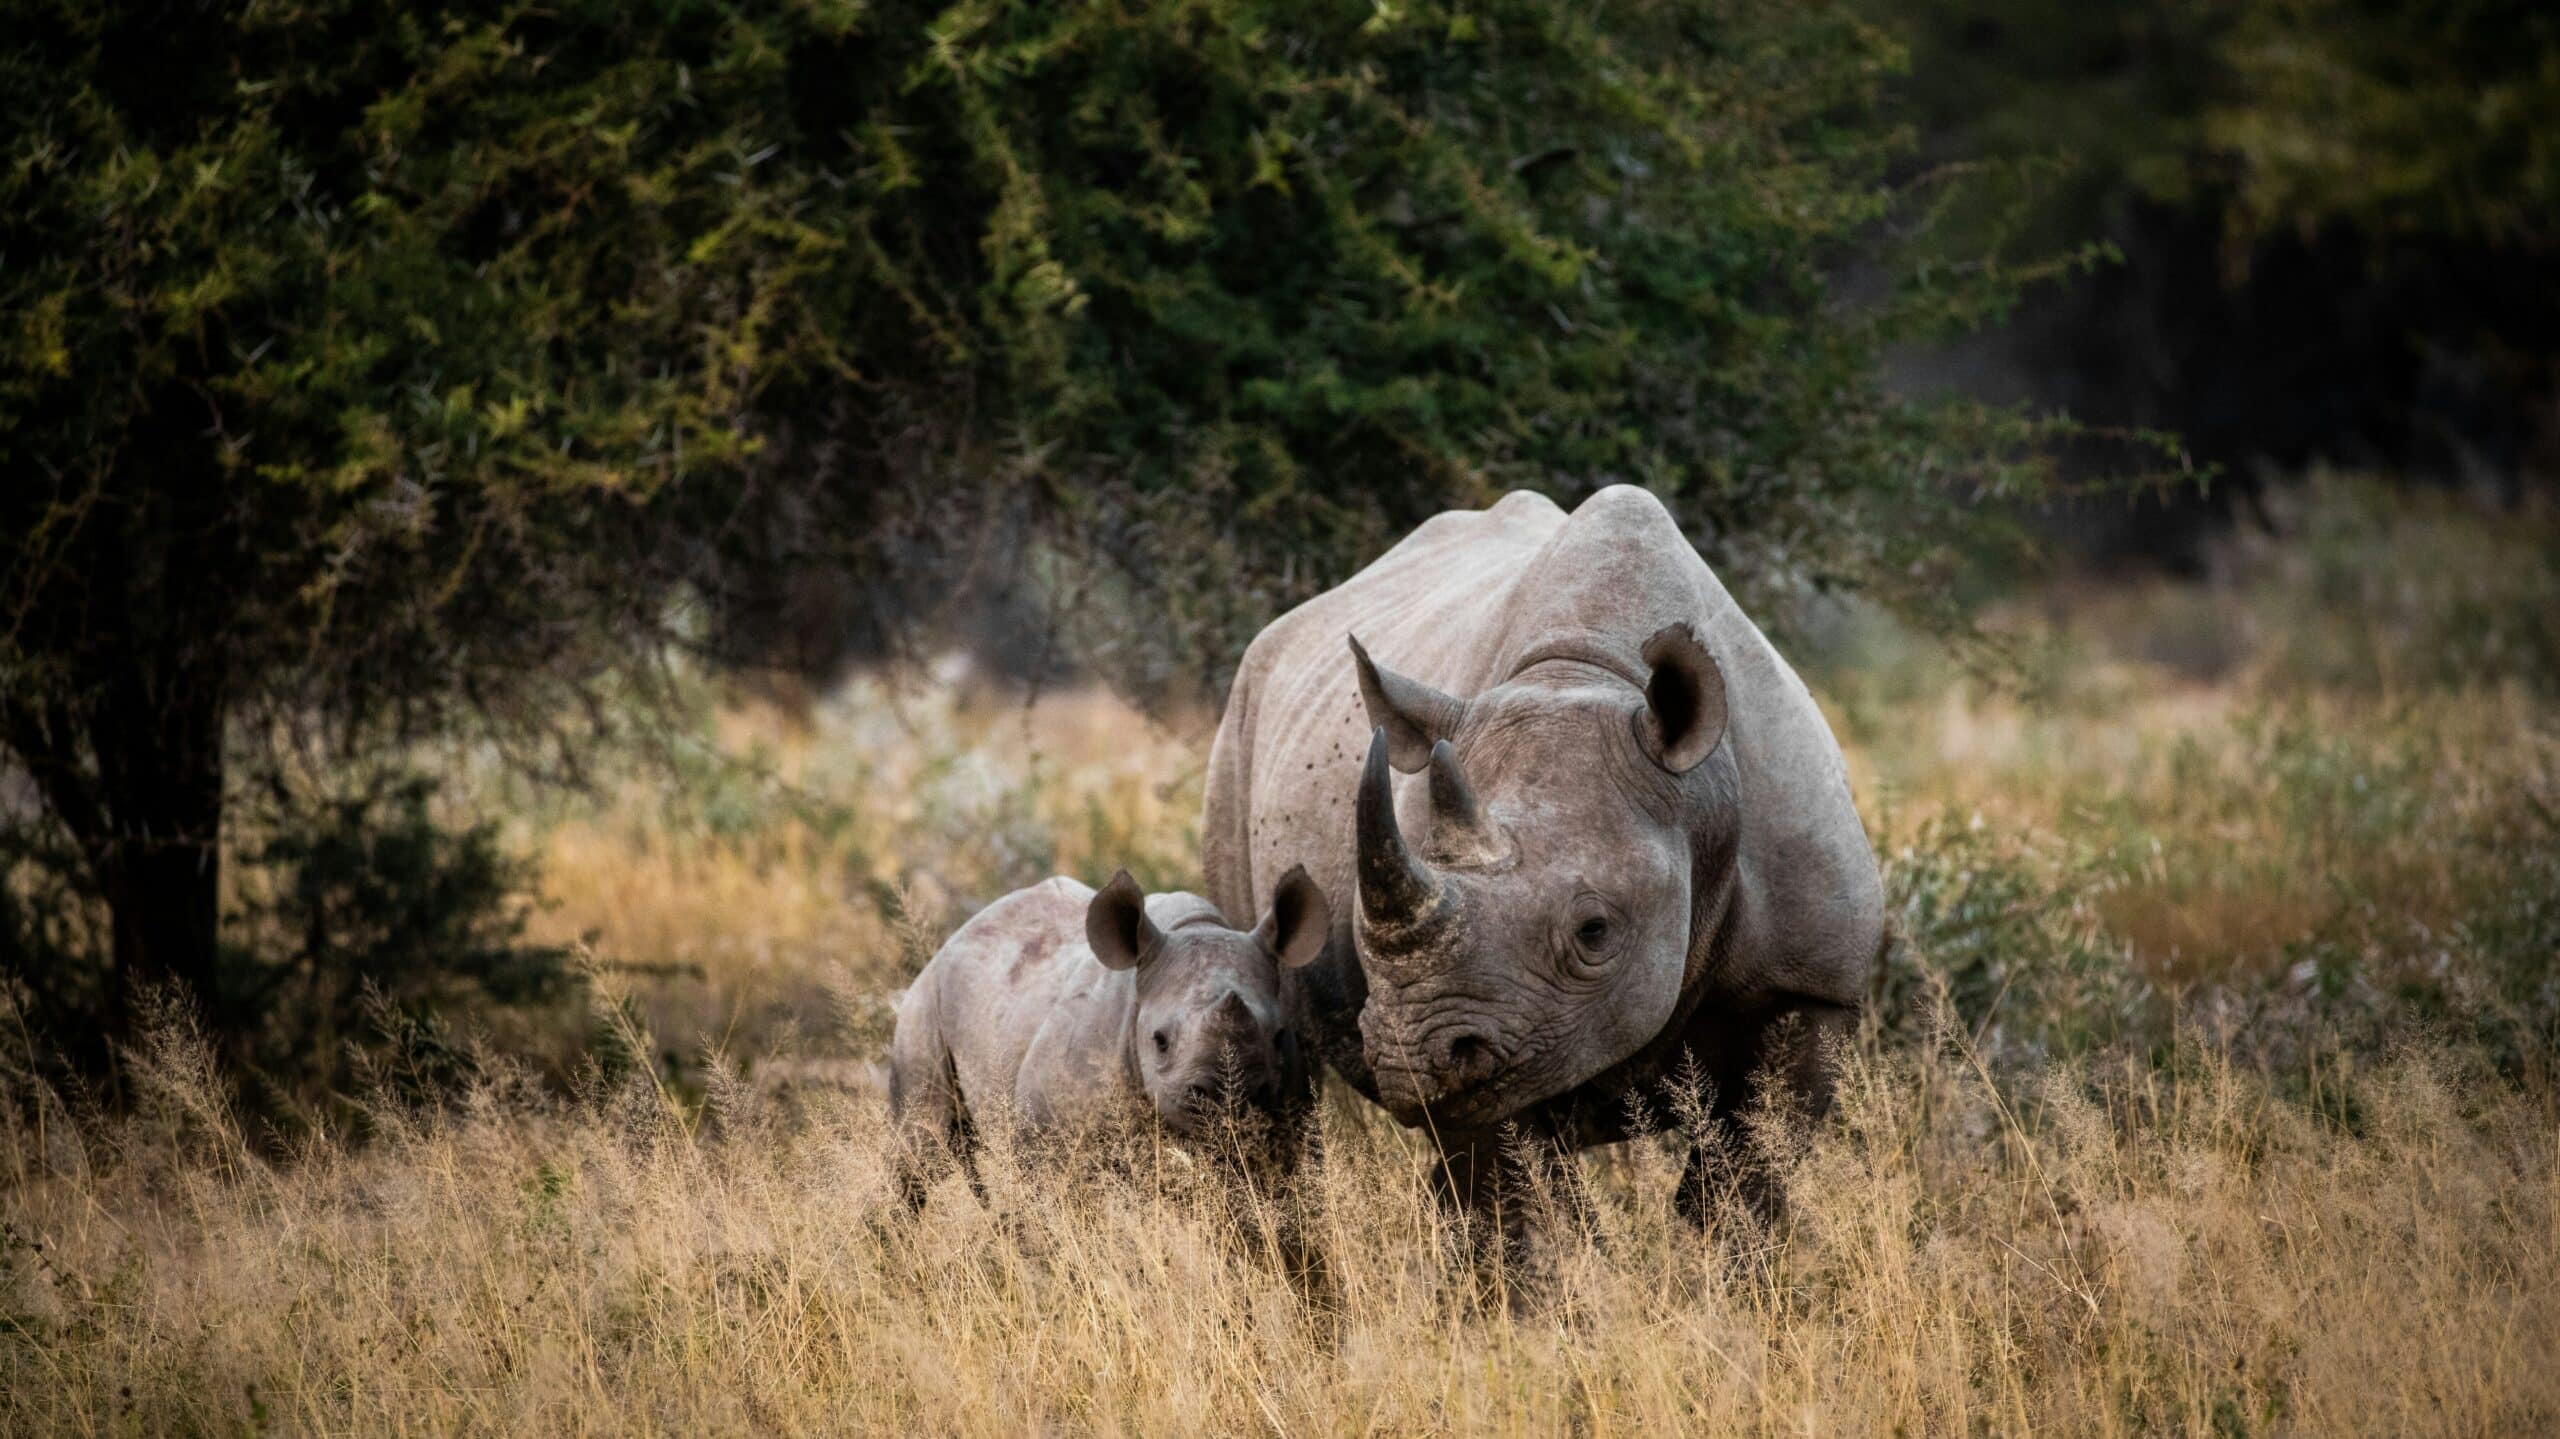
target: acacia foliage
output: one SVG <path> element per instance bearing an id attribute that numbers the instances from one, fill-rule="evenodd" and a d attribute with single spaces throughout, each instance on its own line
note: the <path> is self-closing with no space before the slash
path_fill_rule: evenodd
<path id="1" fill-rule="evenodd" d="M 394 671 L 455 666 L 455 641 L 550 649 L 593 596 L 644 593 L 654 549 L 593 559 L 631 519 L 727 500 L 786 434 L 866 441 L 820 458 L 851 482 L 943 445 L 976 445 L 970 473 L 1028 480 L 1066 516 L 1123 520 L 1127 494 L 1208 496 L 1217 538 L 1304 588 L 1420 514 L 1515 483 L 1570 493 L 1622 478 L 1655 486 L 1715 549 L 1782 548 L 1788 565 L 1840 582 L 1882 578 L 1876 505 L 1934 510 L 1931 481 L 1978 470 L 1996 430 L 1892 403 L 1873 383 L 1877 349 L 1924 325 L 1985 315 L 2002 295 L 1941 265 L 1846 305 L 1833 279 L 1895 206 L 1883 169 L 1901 143 L 1875 110 L 1900 51 L 1840 8 L 1725 0 L 1605 5 L 1118 4 L 384 4 L 312 1 L 201 7 L 30 5 L 0 68 L 21 126 L 6 167 L 6 461 L 17 475 L 9 596 L 21 617 L 40 610 L 109 493 L 147 529 L 220 542 L 239 675 L 325 677 L 340 695 L 423 693 Z"/>
<path id="2" fill-rule="evenodd" d="M 1254 627 L 1432 512 L 1526 484 L 1567 500 L 1616 480 L 1646 484 L 1672 503 L 1713 559 L 1745 578 L 1881 585 L 1906 601 L 1933 595 L 1949 529 L 1971 522 L 1950 502 L 1949 479 L 2030 488 L 2034 468 L 2009 462 L 2028 428 L 1982 411 L 1925 410 L 1888 398 L 1875 379 L 1882 349 L 1931 327 L 1980 320 L 2004 302 L 2010 278 L 1993 268 L 1892 269 L 1885 244 L 1896 221 L 1918 222 L 1884 175 L 1905 141 L 1880 118 L 1879 99 L 1902 54 L 1844 7 L 1742 1 L 1527 4 L 959 5 L 934 17 L 900 105 L 879 107 L 858 134 L 896 209 L 956 170 L 986 185 L 961 275 L 943 234 L 896 223 L 889 254 L 953 357 L 1000 353 L 1029 467 L 1071 499 L 1174 537 L 1142 577 L 1202 635 L 1192 667 L 1218 680 Z M 1844 300 L 1840 275 L 1857 258 L 1877 263 L 1859 302 Z"/>

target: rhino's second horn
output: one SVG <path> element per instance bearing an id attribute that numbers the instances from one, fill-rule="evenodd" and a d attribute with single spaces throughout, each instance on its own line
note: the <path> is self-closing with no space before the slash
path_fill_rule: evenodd
<path id="1" fill-rule="evenodd" d="M 1478 800 L 1449 741 L 1443 739 L 1434 743 L 1429 763 L 1429 787 L 1432 829 L 1429 846 L 1436 861 L 1485 864 L 1501 859 L 1508 849 L 1504 837 Z"/>

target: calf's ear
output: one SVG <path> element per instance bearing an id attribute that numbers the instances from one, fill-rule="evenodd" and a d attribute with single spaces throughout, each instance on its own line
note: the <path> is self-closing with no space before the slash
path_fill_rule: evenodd
<path id="1" fill-rule="evenodd" d="M 1722 739 L 1727 725 L 1726 691 L 1721 669 L 1687 623 L 1674 623 L 1656 632 L 1646 643 L 1641 654 L 1651 670 L 1646 685 L 1646 706 L 1638 715 L 1638 732 L 1649 754 L 1669 772 L 1683 774 L 1712 753 Z"/>
<path id="2" fill-rule="evenodd" d="M 1330 932 L 1330 909 L 1322 889 L 1305 872 L 1302 866 L 1291 866 L 1275 887 L 1271 908 L 1254 931 L 1255 938 L 1278 957 L 1282 969 L 1294 969 L 1307 964 L 1321 952 Z"/>
<path id="3" fill-rule="evenodd" d="M 1163 937 L 1146 913 L 1144 892 L 1124 868 L 1089 902 L 1086 918 L 1086 932 L 1089 945 L 1097 959 L 1109 969 L 1132 970 L 1152 959 Z"/>
<path id="4" fill-rule="evenodd" d="M 1464 716 L 1465 702 L 1432 687 L 1378 666 L 1355 636 L 1348 636 L 1362 698 L 1372 729 L 1383 727 L 1388 733 L 1390 762 L 1400 771 L 1413 774 L 1425 768 L 1435 741 L 1453 738 Z"/>

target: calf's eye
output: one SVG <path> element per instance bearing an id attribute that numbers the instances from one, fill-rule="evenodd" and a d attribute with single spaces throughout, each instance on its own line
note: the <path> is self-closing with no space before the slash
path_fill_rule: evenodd
<path id="1" fill-rule="evenodd" d="M 1169 1049 L 1169 1040 L 1166 1032 L 1160 1029 L 1154 1032 L 1152 1039 L 1155 1051 L 1159 1054 L 1166 1053 Z"/>

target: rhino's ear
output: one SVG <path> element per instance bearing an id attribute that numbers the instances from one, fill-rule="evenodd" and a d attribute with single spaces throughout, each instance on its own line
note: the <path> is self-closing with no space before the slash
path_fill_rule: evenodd
<path id="1" fill-rule="evenodd" d="M 1095 956 L 1105 967 L 1116 970 L 1133 969 L 1153 958 L 1163 937 L 1146 913 L 1144 892 L 1124 868 L 1091 900 L 1086 917 L 1086 937 Z"/>
<path id="2" fill-rule="evenodd" d="M 1677 622 L 1654 633 L 1641 652 L 1650 672 L 1646 685 L 1646 706 L 1638 717 L 1638 732 L 1649 754 L 1669 772 L 1683 774 L 1711 754 L 1723 738 L 1727 723 L 1726 691 L 1720 667 L 1687 624 Z"/>
<path id="3" fill-rule="evenodd" d="M 1360 690 L 1371 726 L 1387 730 L 1390 760 L 1396 769 L 1408 773 L 1420 772 L 1428 762 L 1434 742 L 1453 738 L 1464 716 L 1465 702 L 1434 688 L 1376 665 L 1356 636 L 1348 636 Z"/>
<path id="4" fill-rule="evenodd" d="M 1330 909 L 1323 891 L 1305 872 L 1302 866 L 1292 866 L 1276 885 L 1271 908 L 1254 931 L 1255 938 L 1278 957 L 1282 969 L 1293 969 L 1305 965 L 1322 951 L 1330 932 Z"/>

